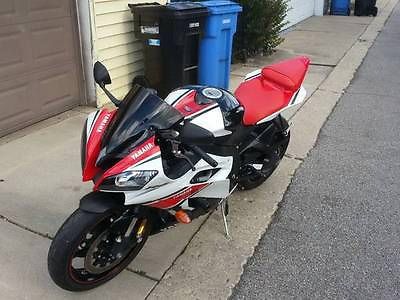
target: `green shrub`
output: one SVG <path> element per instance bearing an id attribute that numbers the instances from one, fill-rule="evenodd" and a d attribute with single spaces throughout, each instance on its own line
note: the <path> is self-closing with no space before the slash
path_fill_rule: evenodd
<path id="1" fill-rule="evenodd" d="M 236 60 L 246 61 L 248 57 L 261 53 L 269 55 L 284 40 L 280 35 L 281 30 L 287 23 L 285 20 L 288 8 L 287 0 L 238 0 L 239 4 L 243 6 L 243 11 L 239 16 L 237 32 L 235 36 L 234 47 L 234 56 Z"/>

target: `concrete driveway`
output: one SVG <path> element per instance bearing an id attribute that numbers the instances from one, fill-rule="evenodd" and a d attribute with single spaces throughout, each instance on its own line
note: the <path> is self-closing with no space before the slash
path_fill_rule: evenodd
<path id="1" fill-rule="evenodd" d="M 183 253 L 205 221 L 201 219 L 187 226 L 179 226 L 151 239 L 133 264 L 113 281 L 93 291 L 75 294 L 64 291 L 56 287 L 47 274 L 46 257 L 51 238 L 65 219 L 78 205 L 78 200 L 91 189 L 91 185 L 81 184 L 79 150 L 81 129 L 88 110 L 84 108 L 78 108 L 0 140 L 0 264 L 2 268 L 0 275 L 0 299 L 73 299 L 77 298 L 94 299 L 125 298 L 142 299 L 149 295 L 157 285 L 170 278 L 166 273 Z M 272 57 L 260 57 L 245 65 L 235 65 L 232 72 L 232 87 L 236 86 L 244 74 L 279 58 L 302 54 L 310 55 L 314 63 L 306 80 L 306 86 L 311 96 L 325 80 L 341 59 L 364 31 L 372 18 L 315 17 L 303 22 L 287 33 L 286 41 Z M 290 181 L 293 171 L 299 166 L 299 161 L 287 157 L 277 174 L 265 185 L 255 192 L 235 194 L 234 199 L 250 203 L 259 198 L 267 201 L 275 189 L 277 195 L 281 197 Z M 223 238 L 222 227 L 216 216 L 212 216 L 207 223 L 214 226 L 214 232 L 218 235 L 213 245 L 218 245 Z M 271 215 L 276 208 L 276 202 L 261 208 L 267 210 L 262 214 Z M 158 295 L 165 298 L 168 287 L 168 282 L 166 287 L 157 290 Z M 243 213 L 239 207 L 233 207 L 233 212 L 240 219 Z M 233 241 L 238 244 L 237 249 L 248 249 L 243 246 L 243 241 Z M 212 256 L 213 252 L 201 253 L 201 257 L 206 258 Z M 194 279 L 183 275 L 189 273 L 183 273 L 179 280 Z M 292 117 L 296 111 L 291 111 L 287 116 Z"/>

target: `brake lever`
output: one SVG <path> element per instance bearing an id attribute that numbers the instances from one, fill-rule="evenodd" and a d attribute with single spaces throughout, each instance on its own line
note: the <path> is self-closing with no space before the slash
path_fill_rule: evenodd
<path id="1" fill-rule="evenodd" d="M 190 158 L 183 154 L 179 149 L 179 147 L 180 143 L 175 141 L 170 141 L 171 143 L 172 149 L 172 153 L 175 157 L 179 158 L 184 159 L 188 162 L 191 167 L 192 171 L 195 171 L 196 169 L 193 163 L 190 159 Z"/>

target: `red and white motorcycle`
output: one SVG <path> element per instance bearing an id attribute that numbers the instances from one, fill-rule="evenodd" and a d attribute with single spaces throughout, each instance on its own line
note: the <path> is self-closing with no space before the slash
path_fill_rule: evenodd
<path id="1" fill-rule="evenodd" d="M 79 208 L 69 217 L 58 231 L 51 245 L 48 256 L 48 267 L 50 275 L 57 285 L 67 290 L 78 291 L 91 289 L 111 279 L 124 269 L 138 254 L 148 237 L 178 223 L 190 223 L 193 219 L 206 214 L 220 206 L 226 231 L 227 198 L 236 189 L 252 189 L 264 182 L 276 169 L 287 149 L 290 137 L 288 122 L 280 115 L 283 111 L 304 101 L 306 94 L 302 84 L 310 62 L 307 57 L 296 57 L 267 67 L 247 75 L 234 94 L 219 88 L 200 86 L 188 86 L 174 90 L 164 101 L 152 90 L 137 85 L 119 102 L 104 86 L 112 82 L 106 68 L 97 61 L 94 70 L 95 80 L 118 108 L 111 111 L 103 109 L 89 115 L 83 129 L 81 150 L 83 181 L 94 181 L 93 191 L 81 199 Z"/>

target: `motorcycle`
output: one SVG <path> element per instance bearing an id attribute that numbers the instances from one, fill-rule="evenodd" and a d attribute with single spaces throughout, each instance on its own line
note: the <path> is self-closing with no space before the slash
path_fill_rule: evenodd
<path id="1" fill-rule="evenodd" d="M 228 211 L 227 198 L 235 189 L 246 190 L 258 187 L 274 172 L 286 152 L 290 138 L 289 124 L 280 113 L 303 102 L 307 93 L 302 85 L 311 60 L 305 57 L 295 57 L 250 73 L 232 95 L 228 90 L 206 86 L 187 86 L 174 90 L 163 101 L 154 90 L 137 85 L 132 88 L 122 101 L 117 100 L 105 86 L 112 81 L 105 66 L 97 61 L 94 67 L 94 77 L 96 82 L 115 105 L 115 110 L 102 109 L 90 114 L 84 124 L 81 147 L 81 157 L 83 181 L 94 181 L 93 191 L 82 198 L 78 208 L 63 224 L 53 239 L 48 255 L 48 269 L 51 277 L 57 285 L 66 290 L 77 291 L 89 290 L 110 280 L 124 269 L 139 253 L 149 236 L 163 231 L 179 223 L 186 224 L 221 207 L 226 234 L 229 235 L 226 217 Z"/>

